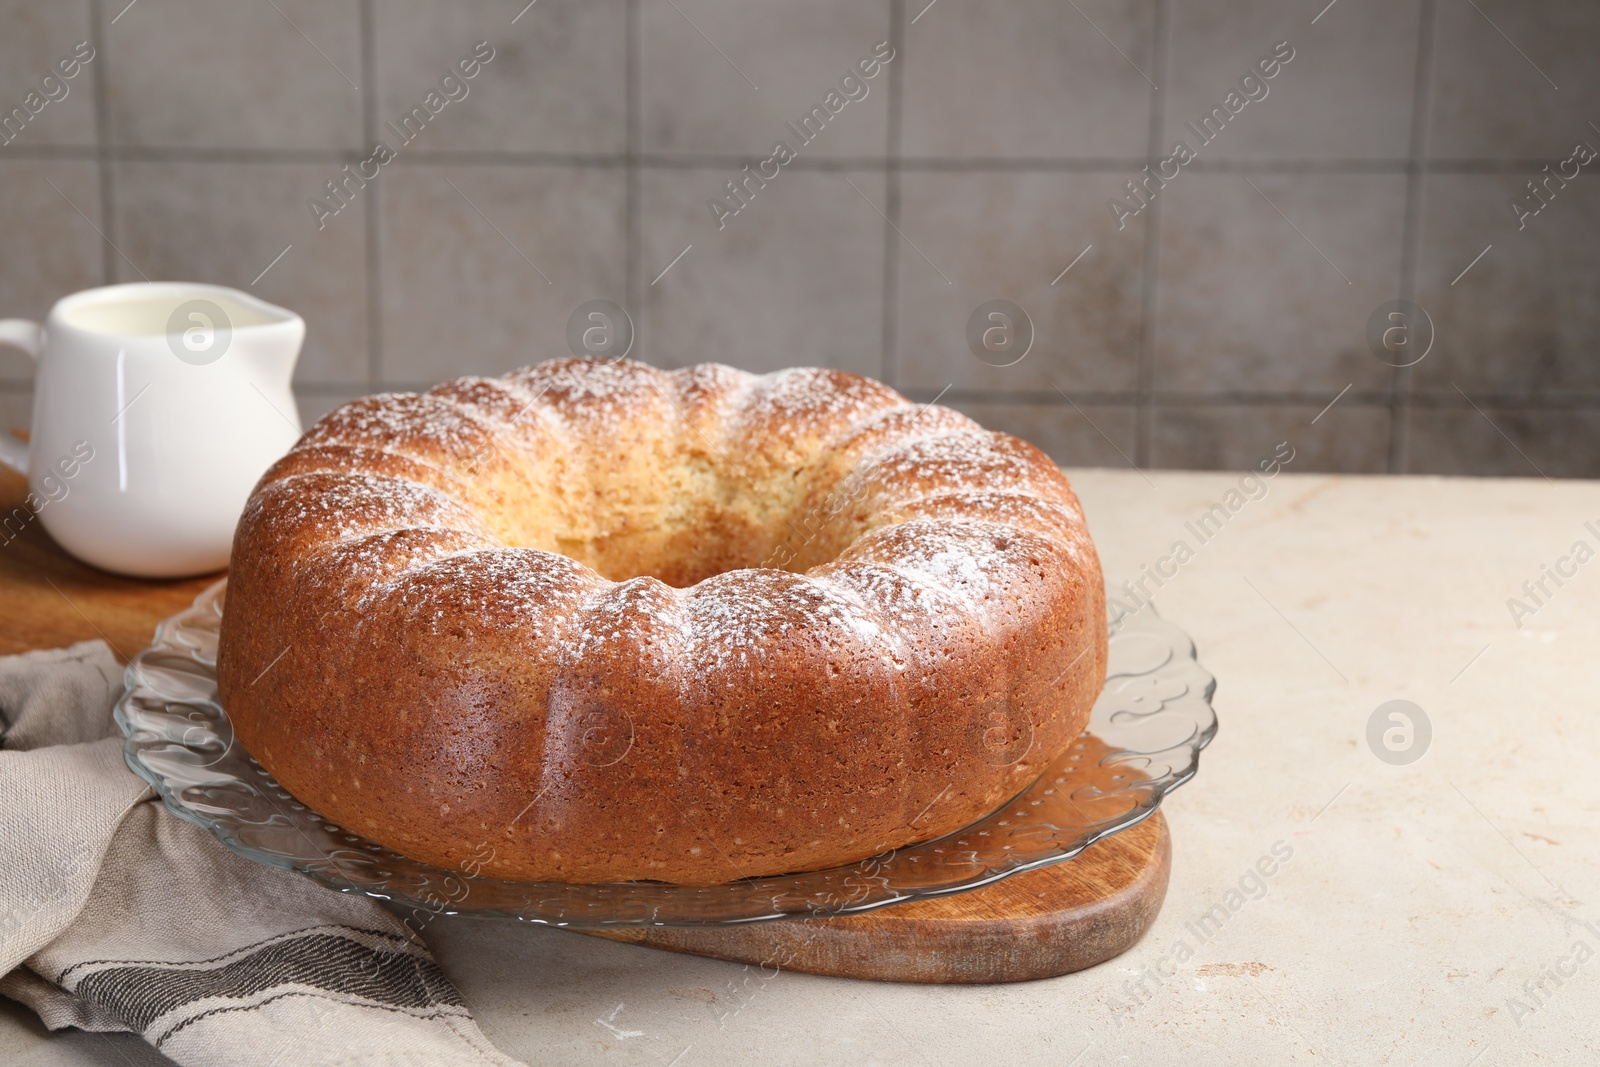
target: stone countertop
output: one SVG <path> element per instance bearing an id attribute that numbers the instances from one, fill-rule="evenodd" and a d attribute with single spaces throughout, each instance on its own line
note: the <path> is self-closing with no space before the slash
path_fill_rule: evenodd
<path id="1" fill-rule="evenodd" d="M 528 1063 L 953 1065 L 980 1062 L 1089 1066 L 1121 1063 L 1590 1064 L 1600 1060 L 1600 906 L 1595 900 L 1600 863 L 1600 717 L 1594 713 L 1600 602 L 1600 483 L 1279 474 L 1256 483 L 1231 474 L 1072 471 L 1113 588 L 1158 568 L 1173 577 L 1145 581 L 1160 612 L 1188 630 L 1218 684 L 1219 733 L 1194 780 L 1167 800 L 1175 858 L 1166 906 L 1145 939 L 1123 956 L 1073 976 L 1012 986 L 936 987 L 865 983 L 749 968 L 498 920 L 438 918 L 425 935 L 492 1040 Z M 21 1007 L 5 1002 L 0 1013 L 0 1061 L 19 1064 L 164 1063 L 132 1037 L 74 1033 L 47 1037 Z M 1414 729 L 1409 751 L 1368 744 L 1369 721 L 1381 703 L 1410 700 L 1431 723 L 1431 742 Z M 1217 505 L 1204 542 L 1188 525 Z M 1163 563 L 1182 539 L 1194 556 Z"/>

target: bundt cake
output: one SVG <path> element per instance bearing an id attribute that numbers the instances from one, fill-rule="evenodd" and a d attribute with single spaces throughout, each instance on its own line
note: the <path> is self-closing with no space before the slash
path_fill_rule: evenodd
<path id="1" fill-rule="evenodd" d="M 463 377 L 422 394 L 379 394 L 344 405 L 323 418 L 260 480 L 237 526 L 217 660 L 220 696 L 240 744 L 300 801 L 344 827 L 418 860 L 506 879 L 573 882 L 652 879 L 693 885 L 835 865 L 957 830 L 1016 795 L 1083 730 L 1105 677 L 1107 631 L 1101 568 L 1066 477 L 1034 446 L 851 373 L 801 368 L 758 376 L 713 363 L 665 373 L 633 361 L 563 359 L 493 378 Z"/>

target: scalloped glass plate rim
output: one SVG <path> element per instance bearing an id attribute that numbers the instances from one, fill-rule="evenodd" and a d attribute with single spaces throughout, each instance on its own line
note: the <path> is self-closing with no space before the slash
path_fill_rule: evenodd
<path id="1" fill-rule="evenodd" d="M 1097 762 L 1069 752 L 1005 805 L 960 831 L 841 867 L 704 886 L 648 882 L 589 884 L 517 883 L 433 867 L 346 832 L 293 800 L 258 763 L 234 745 L 215 691 L 214 648 L 226 578 L 203 590 L 191 607 L 159 623 L 152 644 L 129 661 L 114 717 L 126 736 L 125 757 L 130 768 L 153 787 L 172 813 L 211 832 L 229 849 L 249 859 L 307 875 L 326 886 L 437 914 L 493 915 L 565 927 L 720 925 L 858 913 L 893 904 L 969 891 L 1014 875 L 1071 859 L 1097 841 L 1138 824 L 1155 812 L 1164 797 L 1197 774 L 1199 753 L 1215 736 L 1214 680 L 1198 663 L 1188 635 L 1147 606 L 1113 627 L 1111 669 L 1085 735 L 1075 750 L 1097 741 L 1109 749 Z M 1060 809 L 1066 803 L 1082 819 L 1064 826 L 1040 819 L 1030 808 Z M 249 841 L 251 827 L 269 829 L 308 848 Z M 1130 800 L 1126 808 L 1095 820 L 1081 805 Z M 274 808 L 265 822 L 250 822 L 245 811 L 252 796 Z M 1089 773 L 1067 792 L 1052 788 L 1085 769 Z M 198 805 L 190 790 L 212 788 L 207 805 Z M 1158 735 L 1148 748 L 1133 746 L 1144 732 Z M 947 877 L 926 877 L 935 868 L 952 867 Z M 1150 774 L 1111 774 L 1141 765 Z"/>

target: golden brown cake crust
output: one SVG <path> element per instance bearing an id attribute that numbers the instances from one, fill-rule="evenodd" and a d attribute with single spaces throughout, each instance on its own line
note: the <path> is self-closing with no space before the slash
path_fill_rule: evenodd
<path id="1" fill-rule="evenodd" d="M 1077 502 L 1063 474 L 1033 446 L 846 372 L 800 369 L 759 376 L 712 364 L 666 373 L 627 360 L 554 360 L 495 379 L 461 378 L 421 395 L 383 394 L 350 403 L 321 419 L 259 483 L 236 530 L 218 659 L 220 695 L 241 744 L 297 798 L 331 820 L 418 860 L 518 880 L 593 882 L 648 878 L 694 885 L 836 865 L 959 829 L 1019 792 L 1082 731 L 1104 680 L 1107 640 L 1102 575 Z"/>

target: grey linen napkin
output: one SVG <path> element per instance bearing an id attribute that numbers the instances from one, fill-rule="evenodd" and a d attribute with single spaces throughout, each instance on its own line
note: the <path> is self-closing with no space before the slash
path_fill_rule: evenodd
<path id="1" fill-rule="evenodd" d="M 125 764 L 110 708 L 122 689 L 122 670 L 103 641 L 0 659 L 0 993 L 32 1008 L 51 1030 L 69 1026 L 98 1031 L 133 1031 L 185 1067 L 271 1067 L 380 1064 L 521 1066 L 491 1046 L 426 948 L 390 913 L 368 898 L 328 891 L 299 875 L 255 863 L 231 853 L 205 831 L 171 815 Z"/>

